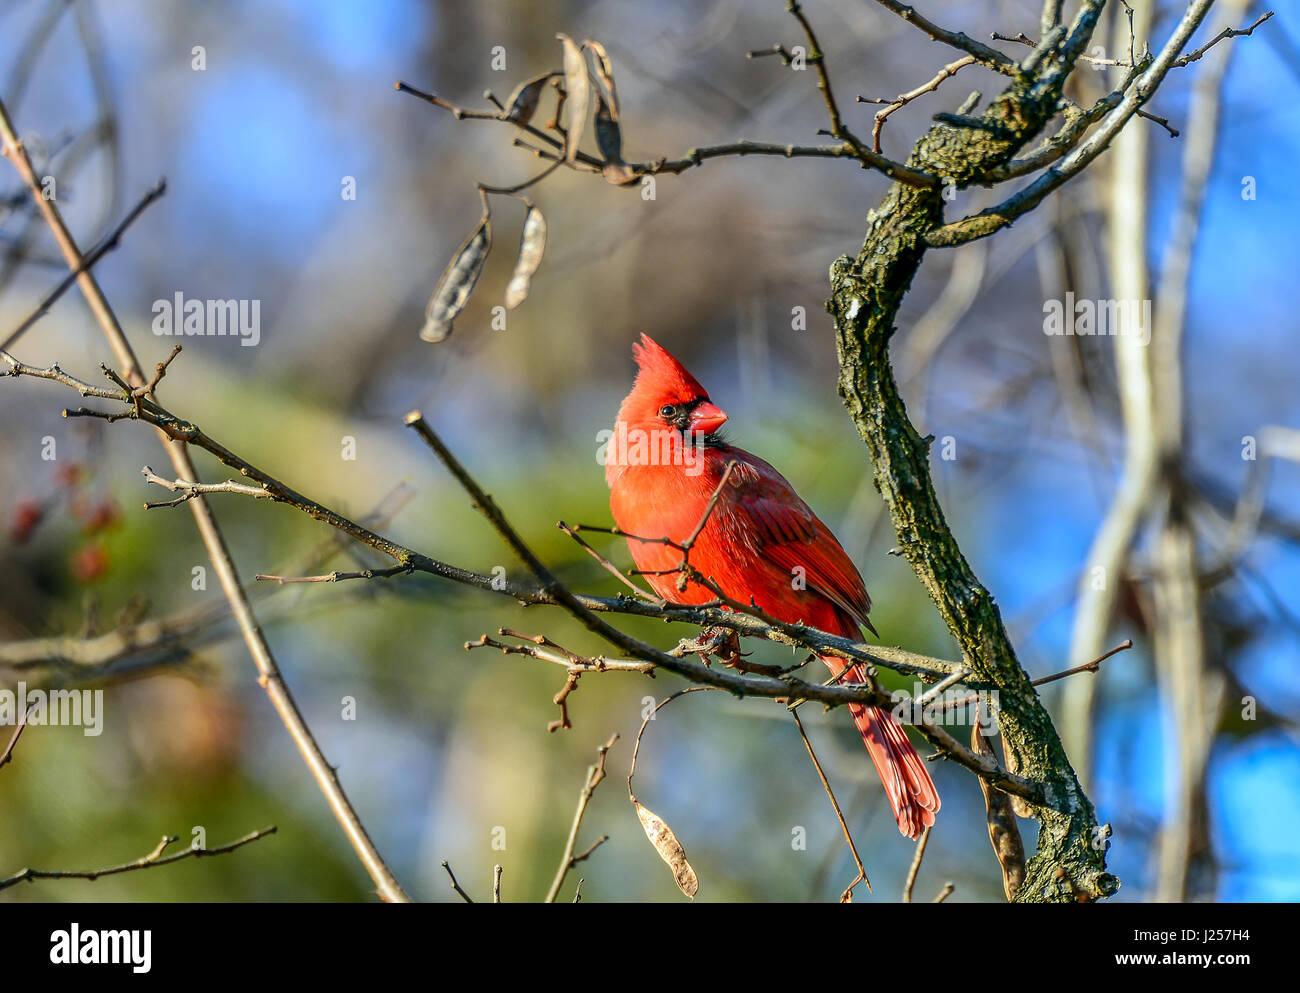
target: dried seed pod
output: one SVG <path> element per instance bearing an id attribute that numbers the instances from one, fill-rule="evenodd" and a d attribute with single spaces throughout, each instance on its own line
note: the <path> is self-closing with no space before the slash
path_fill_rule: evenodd
<path id="1" fill-rule="evenodd" d="M 523 228 L 517 262 L 505 293 L 505 305 L 507 309 L 513 309 L 524 301 L 529 291 L 531 278 L 538 268 L 542 259 L 546 244 L 547 228 L 543 214 L 535 205 L 528 203 L 528 211 Z"/>
<path id="2" fill-rule="evenodd" d="M 1014 899 L 1026 875 L 1025 851 L 1010 796 L 994 787 L 981 777 L 980 784 L 985 800 L 988 830 L 990 841 L 1001 866 L 1005 894 L 1009 902 Z M 996 758 L 995 751 L 983 732 L 980 720 L 976 721 L 972 728 L 971 740 L 972 749 L 978 754 Z"/>
<path id="3" fill-rule="evenodd" d="M 621 153 L 622 138 L 619 106 L 611 62 L 603 46 L 598 42 L 588 39 L 582 44 L 594 53 L 597 80 L 596 93 L 595 133 L 598 147 L 604 161 L 601 175 L 611 184 L 620 186 L 633 182 L 641 175 L 638 171 L 624 162 Z"/>
<path id="4" fill-rule="evenodd" d="M 593 52 L 600 89 L 610 105 L 613 121 L 618 122 L 620 115 L 616 87 L 613 76 L 612 64 L 605 49 L 602 44 L 590 39 L 583 41 L 583 46 Z"/>
<path id="5" fill-rule="evenodd" d="M 557 73 L 548 72 L 523 82 L 514 90 L 506 104 L 507 108 L 506 116 L 510 121 L 523 124 L 530 122 L 537 108 L 542 92 L 546 85 Z"/>
<path id="6" fill-rule="evenodd" d="M 453 321 L 464 307 L 482 271 L 491 246 L 490 212 L 484 199 L 484 212 L 477 228 L 462 245 L 449 265 L 444 271 L 426 309 L 426 321 L 419 334 L 424 341 L 437 342 L 445 340 L 451 334 Z"/>
<path id="7" fill-rule="evenodd" d="M 676 884 L 683 894 L 693 899 L 698 891 L 698 877 L 687 859 L 683 848 L 675 835 L 663 819 L 646 808 L 638 801 L 634 801 L 638 817 L 649 840 L 664 861 L 673 872 Z"/>
<path id="8" fill-rule="evenodd" d="M 597 108 L 595 118 L 595 132 L 598 148 L 605 162 L 611 164 L 622 164 L 621 149 L 621 131 L 615 108 L 608 102 L 604 94 L 597 92 Z"/>
<path id="9" fill-rule="evenodd" d="M 626 185 L 636 180 L 642 174 L 637 169 L 624 162 L 621 156 L 621 129 L 612 105 L 607 102 L 603 94 L 597 93 L 598 102 L 595 118 L 595 130 L 598 147 L 604 160 L 602 167 L 602 174 L 606 181 L 617 186 Z"/>
<path id="10" fill-rule="evenodd" d="M 565 34 L 560 33 L 556 36 L 562 43 L 564 54 L 564 73 L 567 114 L 568 119 L 565 131 L 565 161 L 574 162 L 585 126 L 590 94 L 590 85 L 587 66 L 581 47 Z"/>

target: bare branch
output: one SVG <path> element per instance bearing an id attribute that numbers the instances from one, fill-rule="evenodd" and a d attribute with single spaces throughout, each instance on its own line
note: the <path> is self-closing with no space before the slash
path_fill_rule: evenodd
<path id="1" fill-rule="evenodd" d="M 787 0 L 787 10 L 798 22 L 804 32 L 809 48 L 806 61 L 816 69 L 818 80 L 817 84 L 827 108 L 830 124 L 830 135 L 837 138 L 847 138 L 849 134 L 843 123 L 837 103 L 833 93 L 831 81 L 825 63 L 825 56 L 812 26 L 797 0 Z"/>
<path id="2" fill-rule="evenodd" d="M 178 840 L 178 835 L 164 835 L 159 843 L 150 853 L 133 861 L 91 870 L 39 870 L 26 868 L 0 881 L 0 891 L 24 881 L 77 878 L 93 881 L 101 877 L 132 871 L 164 866 L 186 859 L 226 854 L 276 832 L 277 828 L 273 826 L 251 832 L 233 841 L 214 848 L 190 847 L 183 851 L 164 857 L 164 851 Z"/>
<path id="3" fill-rule="evenodd" d="M 917 842 L 913 858 L 904 885 L 902 897 L 902 903 L 911 903 L 913 890 L 929 840 L 933 825 L 925 825 L 921 835 Z"/>
<path id="4" fill-rule="evenodd" d="M 797 712 L 792 710 L 792 716 L 821 782 L 834 810 L 858 870 L 858 876 L 841 892 L 839 903 L 852 903 L 852 890 L 860 883 L 865 883 L 869 892 L 873 891 L 865 869 L 843 814 L 827 778 L 815 753 Z"/>
<path id="5" fill-rule="evenodd" d="M 925 241 L 932 247 L 957 245 L 994 233 L 1037 206 L 1052 192 L 1081 171 L 1106 149 L 1119 131 L 1152 95 L 1170 69 L 1177 64 L 1177 57 L 1208 12 L 1214 0 L 1193 0 L 1161 52 L 1135 82 L 1094 133 L 1028 186 L 1000 204 L 928 232 Z"/>
<path id="6" fill-rule="evenodd" d="M 448 862 L 444 859 L 440 864 L 450 878 L 451 885 L 454 891 L 467 903 L 472 903 L 474 902 L 460 886 Z"/>
<path id="7" fill-rule="evenodd" d="M 634 583 L 627 577 L 611 562 L 580 537 L 576 530 L 568 525 L 563 521 L 559 521 L 556 525 L 568 535 L 601 564 L 603 568 L 638 595 L 662 607 L 666 602 L 657 596 Z"/>
<path id="8" fill-rule="evenodd" d="M 55 302 L 75 283 L 81 274 L 90 270 L 100 259 L 119 246 L 123 234 L 143 213 L 149 206 L 162 197 L 166 190 L 166 179 L 160 179 L 144 196 L 110 234 L 84 256 L 82 260 L 40 303 L 35 310 L 16 327 L 0 344 L 0 351 L 7 351 L 18 341 L 27 330 L 48 313 Z"/>
<path id="9" fill-rule="evenodd" d="M 238 579 L 237 571 L 218 525 L 203 495 L 198 496 L 188 502 L 210 559 L 259 674 L 259 681 L 286 727 L 354 849 L 385 901 L 407 903 L 407 896 L 370 839 L 341 786 L 336 771 L 325 758 L 282 677 L 274 657 Z M 0 145 L 14 166 L 55 239 L 69 269 L 77 273 L 76 282 L 132 387 L 148 385 L 141 365 L 120 324 L 53 200 L 45 198 L 29 157 L 4 106 L 0 102 Z M 198 481 L 198 476 L 184 444 L 164 443 L 178 478 Z M 125 390 L 137 416 L 152 397 L 137 395 L 129 387 Z M 164 431 L 173 442 L 186 440 Z"/>
<path id="10" fill-rule="evenodd" d="M 0 754 L 0 769 L 12 761 L 14 751 L 27 726 L 26 722 L 29 710 L 25 710 L 20 716 L 5 748 Z"/>
<path id="11" fill-rule="evenodd" d="M 243 485 L 230 480 L 214 484 L 205 484 L 179 479 L 170 481 L 158 476 L 151 467 L 146 465 L 141 470 L 147 481 L 182 495 L 175 500 L 157 503 L 144 503 L 145 509 L 176 506 L 201 494 L 218 493 L 233 493 L 246 495 L 258 499 L 271 499 L 270 494 L 263 488 Z"/>
<path id="12" fill-rule="evenodd" d="M 969 55 L 946 65 L 933 77 L 929 81 L 914 89 L 899 95 L 892 100 L 866 98 L 861 96 L 857 97 L 857 102 L 875 104 L 889 104 L 875 115 L 872 136 L 873 150 L 878 153 L 881 151 L 880 137 L 883 126 L 888 117 L 907 104 L 928 92 L 934 92 L 947 79 L 956 74 L 960 69 L 977 61 L 974 55 Z"/>
<path id="13" fill-rule="evenodd" d="M 982 64 L 1003 74 L 1010 75 L 1016 71 L 1016 63 L 1008 56 L 960 32 L 953 32 L 940 27 L 926 18 L 912 7 L 896 0 L 876 0 L 883 6 L 928 35 L 932 40 L 939 41 L 966 52 Z"/>
<path id="14" fill-rule="evenodd" d="M 1213 38 L 1205 45 L 1175 60 L 1171 67 L 1178 68 L 1183 67 L 1202 58 L 1209 50 L 1223 40 L 1238 37 L 1251 35 L 1255 29 L 1273 17 L 1275 12 L 1270 10 L 1258 18 L 1249 28 L 1239 30 L 1226 28 Z"/>
<path id="15" fill-rule="evenodd" d="M 548 903 L 554 903 L 568 873 L 575 865 L 589 857 L 596 848 L 608 839 L 608 835 L 603 836 L 580 855 L 575 856 L 574 851 L 579 830 L 588 804 L 596 788 L 606 776 L 605 764 L 607 755 L 619 736 L 616 732 L 598 750 L 598 762 L 588 768 L 564 850 L 559 867 L 544 901 Z"/>

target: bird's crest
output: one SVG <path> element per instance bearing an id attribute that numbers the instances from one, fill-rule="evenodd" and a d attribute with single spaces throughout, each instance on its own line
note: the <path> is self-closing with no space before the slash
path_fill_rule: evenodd
<path id="1" fill-rule="evenodd" d="M 648 386 L 657 392 L 673 395 L 682 399 L 707 398 L 708 393 L 677 359 L 647 334 L 642 333 L 640 342 L 633 344 L 633 356 L 639 368 L 636 387 Z"/>

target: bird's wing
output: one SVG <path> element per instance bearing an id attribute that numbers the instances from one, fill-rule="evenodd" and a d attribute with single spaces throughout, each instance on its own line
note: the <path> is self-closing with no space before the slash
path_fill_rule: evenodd
<path id="1" fill-rule="evenodd" d="M 859 572 L 830 530 L 795 492 L 789 482 L 770 464 L 736 448 L 726 456 L 739 462 L 732 476 L 734 489 L 730 503 L 748 542 L 767 560 L 787 574 L 800 575 L 794 571 L 800 569 L 807 588 L 827 598 L 856 620 L 875 632 L 868 619 L 871 601 Z"/>

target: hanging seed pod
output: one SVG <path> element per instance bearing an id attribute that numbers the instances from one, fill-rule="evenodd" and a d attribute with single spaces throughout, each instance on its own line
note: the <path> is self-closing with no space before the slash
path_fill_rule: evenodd
<path id="1" fill-rule="evenodd" d="M 444 271 L 426 309 L 426 321 L 419 334 L 424 341 L 437 342 L 445 340 L 451 334 L 453 321 L 464 307 L 482 271 L 491 246 L 490 212 L 484 197 L 484 212 L 477 228 L 462 245 L 449 265 Z"/>
<path id="2" fill-rule="evenodd" d="M 547 228 L 543 213 L 534 205 L 528 202 L 528 211 L 523 228 L 517 261 L 511 278 L 505 292 L 505 305 L 507 309 L 513 309 L 524 301 L 529 291 L 531 278 L 538 268 L 542 259 L 546 244 Z"/>
<path id="3" fill-rule="evenodd" d="M 1014 899 L 1026 875 L 1025 851 L 1010 796 L 992 786 L 985 779 L 980 779 L 980 785 L 985 799 L 987 824 L 990 841 L 1001 866 L 1005 896 L 1009 902 Z M 980 720 L 972 725 L 971 742 L 972 748 L 977 754 L 996 758 L 995 751 L 983 732 Z"/>
<path id="4" fill-rule="evenodd" d="M 620 114 L 616 89 L 613 76 L 612 64 L 602 43 L 589 39 L 583 42 L 584 47 L 591 50 L 595 58 L 595 64 L 600 90 L 607 100 L 611 108 L 613 120 L 618 122 Z"/>
<path id="5" fill-rule="evenodd" d="M 598 102 L 595 120 L 595 130 L 598 147 L 604 160 L 602 167 L 602 174 L 606 181 L 617 186 L 626 185 L 636 180 L 640 174 L 636 169 L 624 162 L 621 156 L 621 130 L 610 104 L 606 102 L 603 95 L 597 93 Z"/>
<path id="6" fill-rule="evenodd" d="M 597 108 L 595 118 L 595 133 L 598 147 L 603 159 L 608 163 L 621 165 L 621 130 L 615 109 L 612 104 L 608 103 L 603 93 L 597 92 Z"/>
<path id="7" fill-rule="evenodd" d="M 553 72 L 548 72 L 525 81 L 518 85 L 507 102 L 507 119 L 516 123 L 525 124 L 530 122 L 536 110 L 543 90 L 548 82 L 557 74 Z"/>
<path id="8" fill-rule="evenodd" d="M 673 832 L 663 819 L 646 808 L 638 801 L 634 801 L 637 814 L 649 840 L 664 861 L 672 870 L 676 884 L 683 894 L 692 899 L 696 896 L 699 887 L 697 874 L 686 858 L 685 851 Z"/>
<path id="9" fill-rule="evenodd" d="M 636 180 L 640 174 L 636 169 L 626 164 L 621 155 L 622 138 L 619 106 L 611 62 L 603 46 L 599 42 L 587 40 L 582 44 L 593 52 L 597 77 L 596 96 L 595 133 L 598 147 L 603 158 L 602 175 L 610 183 L 617 186 L 626 185 Z"/>
<path id="10" fill-rule="evenodd" d="M 579 46 L 567 35 L 561 33 L 556 36 L 562 43 L 564 55 L 564 73 L 568 124 L 565 129 L 565 160 L 570 163 L 574 161 L 585 126 L 590 94 L 590 85 L 586 61 Z"/>

